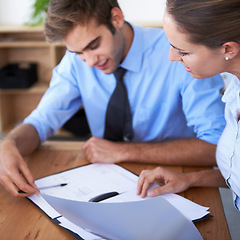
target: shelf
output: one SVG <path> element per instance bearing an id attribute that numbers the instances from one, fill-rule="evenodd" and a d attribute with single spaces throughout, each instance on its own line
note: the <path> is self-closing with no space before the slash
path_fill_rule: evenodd
<path id="1" fill-rule="evenodd" d="M 44 41 L 11 41 L 13 42 L 9 41 L 0 41 L 0 48 L 28 48 L 35 47 L 33 48 L 45 47 L 49 47 L 50 45 L 50 44 Z"/>
<path id="2" fill-rule="evenodd" d="M 20 48 L 34 47 L 38 48 L 39 47 L 49 47 L 53 46 L 58 47 L 62 47 L 66 46 L 62 43 L 53 44 L 46 42 L 45 37 L 43 31 L 43 26 L 33 27 L 26 26 L 22 25 L 0 25 L 0 47 L 3 48 L 15 48 L 22 47 Z"/>
<path id="3" fill-rule="evenodd" d="M 37 82 L 30 87 L 31 88 L 21 89 L 0 89 L 0 95 L 19 94 L 41 94 L 45 93 L 45 92 L 48 88 L 48 84 L 43 82 Z"/>
<path id="4" fill-rule="evenodd" d="M 22 122 L 36 107 L 41 99 L 44 93 L 45 92 L 39 92 L 33 93 L 30 88 L 29 91 L 22 91 L 20 90 L 12 91 L 4 92 L 3 95 L 1 91 L 0 95 L 1 105 L 1 134 L 5 134 L 8 132 L 18 124 Z"/>
<path id="5" fill-rule="evenodd" d="M 9 24 L 7 25 L 3 24 L 5 25 L 0 25 L 0 33 L 43 33 L 44 28 L 43 25 L 39 26 L 30 27 L 30 26 L 25 25 Z"/>
<path id="6" fill-rule="evenodd" d="M 48 88 L 52 75 L 52 70 L 61 60 L 65 53 L 66 49 L 65 45 L 63 43 L 51 44 L 45 41 L 43 30 L 43 26 L 36 27 L 32 27 L 20 25 L 0 25 L 0 68 L 12 63 L 33 62 L 37 64 L 37 76 L 38 80 L 34 85 L 29 88 L 23 89 L 0 89 L 0 134 L 6 134 L 13 128 L 24 120 L 37 106 L 43 95 Z"/>
<path id="7" fill-rule="evenodd" d="M 31 48 L 31 47 L 35 48 L 44 47 L 52 47 L 50 46 L 59 47 L 64 47 L 66 46 L 62 43 L 55 44 L 51 44 L 45 41 L 14 41 L 16 40 L 10 41 L 1 41 L 1 38 L 0 40 L 0 48 Z"/>

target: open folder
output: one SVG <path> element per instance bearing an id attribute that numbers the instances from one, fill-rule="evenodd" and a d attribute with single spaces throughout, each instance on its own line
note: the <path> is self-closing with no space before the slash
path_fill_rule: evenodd
<path id="1" fill-rule="evenodd" d="M 35 182 L 41 192 L 41 195 L 33 195 L 28 198 L 32 201 L 48 215 L 52 221 L 71 232 L 77 239 L 96 240 L 96 239 L 137 240 L 154 239 L 158 240 L 203 239 L 192 222 L 194 220 L 200 219 L 209 213 L 207 208 L 194 203 L 176 194 L 167 194 L 153 198 L 142 198 L 136 194 L 138 176 L 117 165 L 113 164 L 99 164 L 91 164 L 69 170 L 39 179 Z M 117 192 L 118 194 L 112 197 L 111 196 L 100 202 L 88 202 L 93 198 L 107 192 Z"/>

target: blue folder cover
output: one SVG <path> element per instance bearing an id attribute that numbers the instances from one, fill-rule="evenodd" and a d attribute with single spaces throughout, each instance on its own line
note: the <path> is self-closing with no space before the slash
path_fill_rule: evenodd
<path id="1" fill-rule="evenodd" d="M 88 231 L 107 239 L 118 240 L 144 240 L 148 239 L 155 240 L 203 240 L 200 234 L 193 223 L 189 220 L 164 198 L 160 196 L 143 201 L 111 203 L 101 203 L 77 201 L 60 198 L 44 194 L 41 196 L 57 211 L 70 221 Z"/>

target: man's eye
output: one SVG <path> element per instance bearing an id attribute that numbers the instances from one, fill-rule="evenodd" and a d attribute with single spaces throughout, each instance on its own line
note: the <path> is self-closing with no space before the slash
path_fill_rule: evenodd
<path id="1" fill-rule="evenodd" d="M 97 48 L 98 48 L 99 44 L 97 43 L 95 43 L 89 47 L 91 48 L 89 49 L 93 50 Z"/>

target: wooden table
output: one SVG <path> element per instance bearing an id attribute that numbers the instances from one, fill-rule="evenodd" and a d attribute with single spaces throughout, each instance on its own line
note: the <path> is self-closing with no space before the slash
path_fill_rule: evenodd
<path id="1" fill-rule="evenodd" d="M 65 230 L 50 221 L 50 219 L 37 207 L 29 200 L 26 198 L 17 198 L 13 197 L 0 185 L 0 239 L 5 240 L 59 240 L 74 240 L 75 238 Z M 34 177 L 36 179 L 55 173 L 89 163 L 85 159 L 83 154 L 81 151 L 82 142 L 56 142 L 46 141 L 42 147 L 31 155 L 25 158 Z M 224 214 L 219 192 L 217 188 L 193 188 L 181 194 L 181 195 L 201 205 L 210 207 L 211 214 L 214 216 L 213 218 L 195 223 L 204 240 L 231 240 L 230 235 Z M 151 169 L 157 166 L 156 165 L 131 163 L 122 163 L 121 166 L 139 175 L 143 169 Z M 201 170 L 202 168 L 172 167 L 167 168 L 182 172 Z"/>

